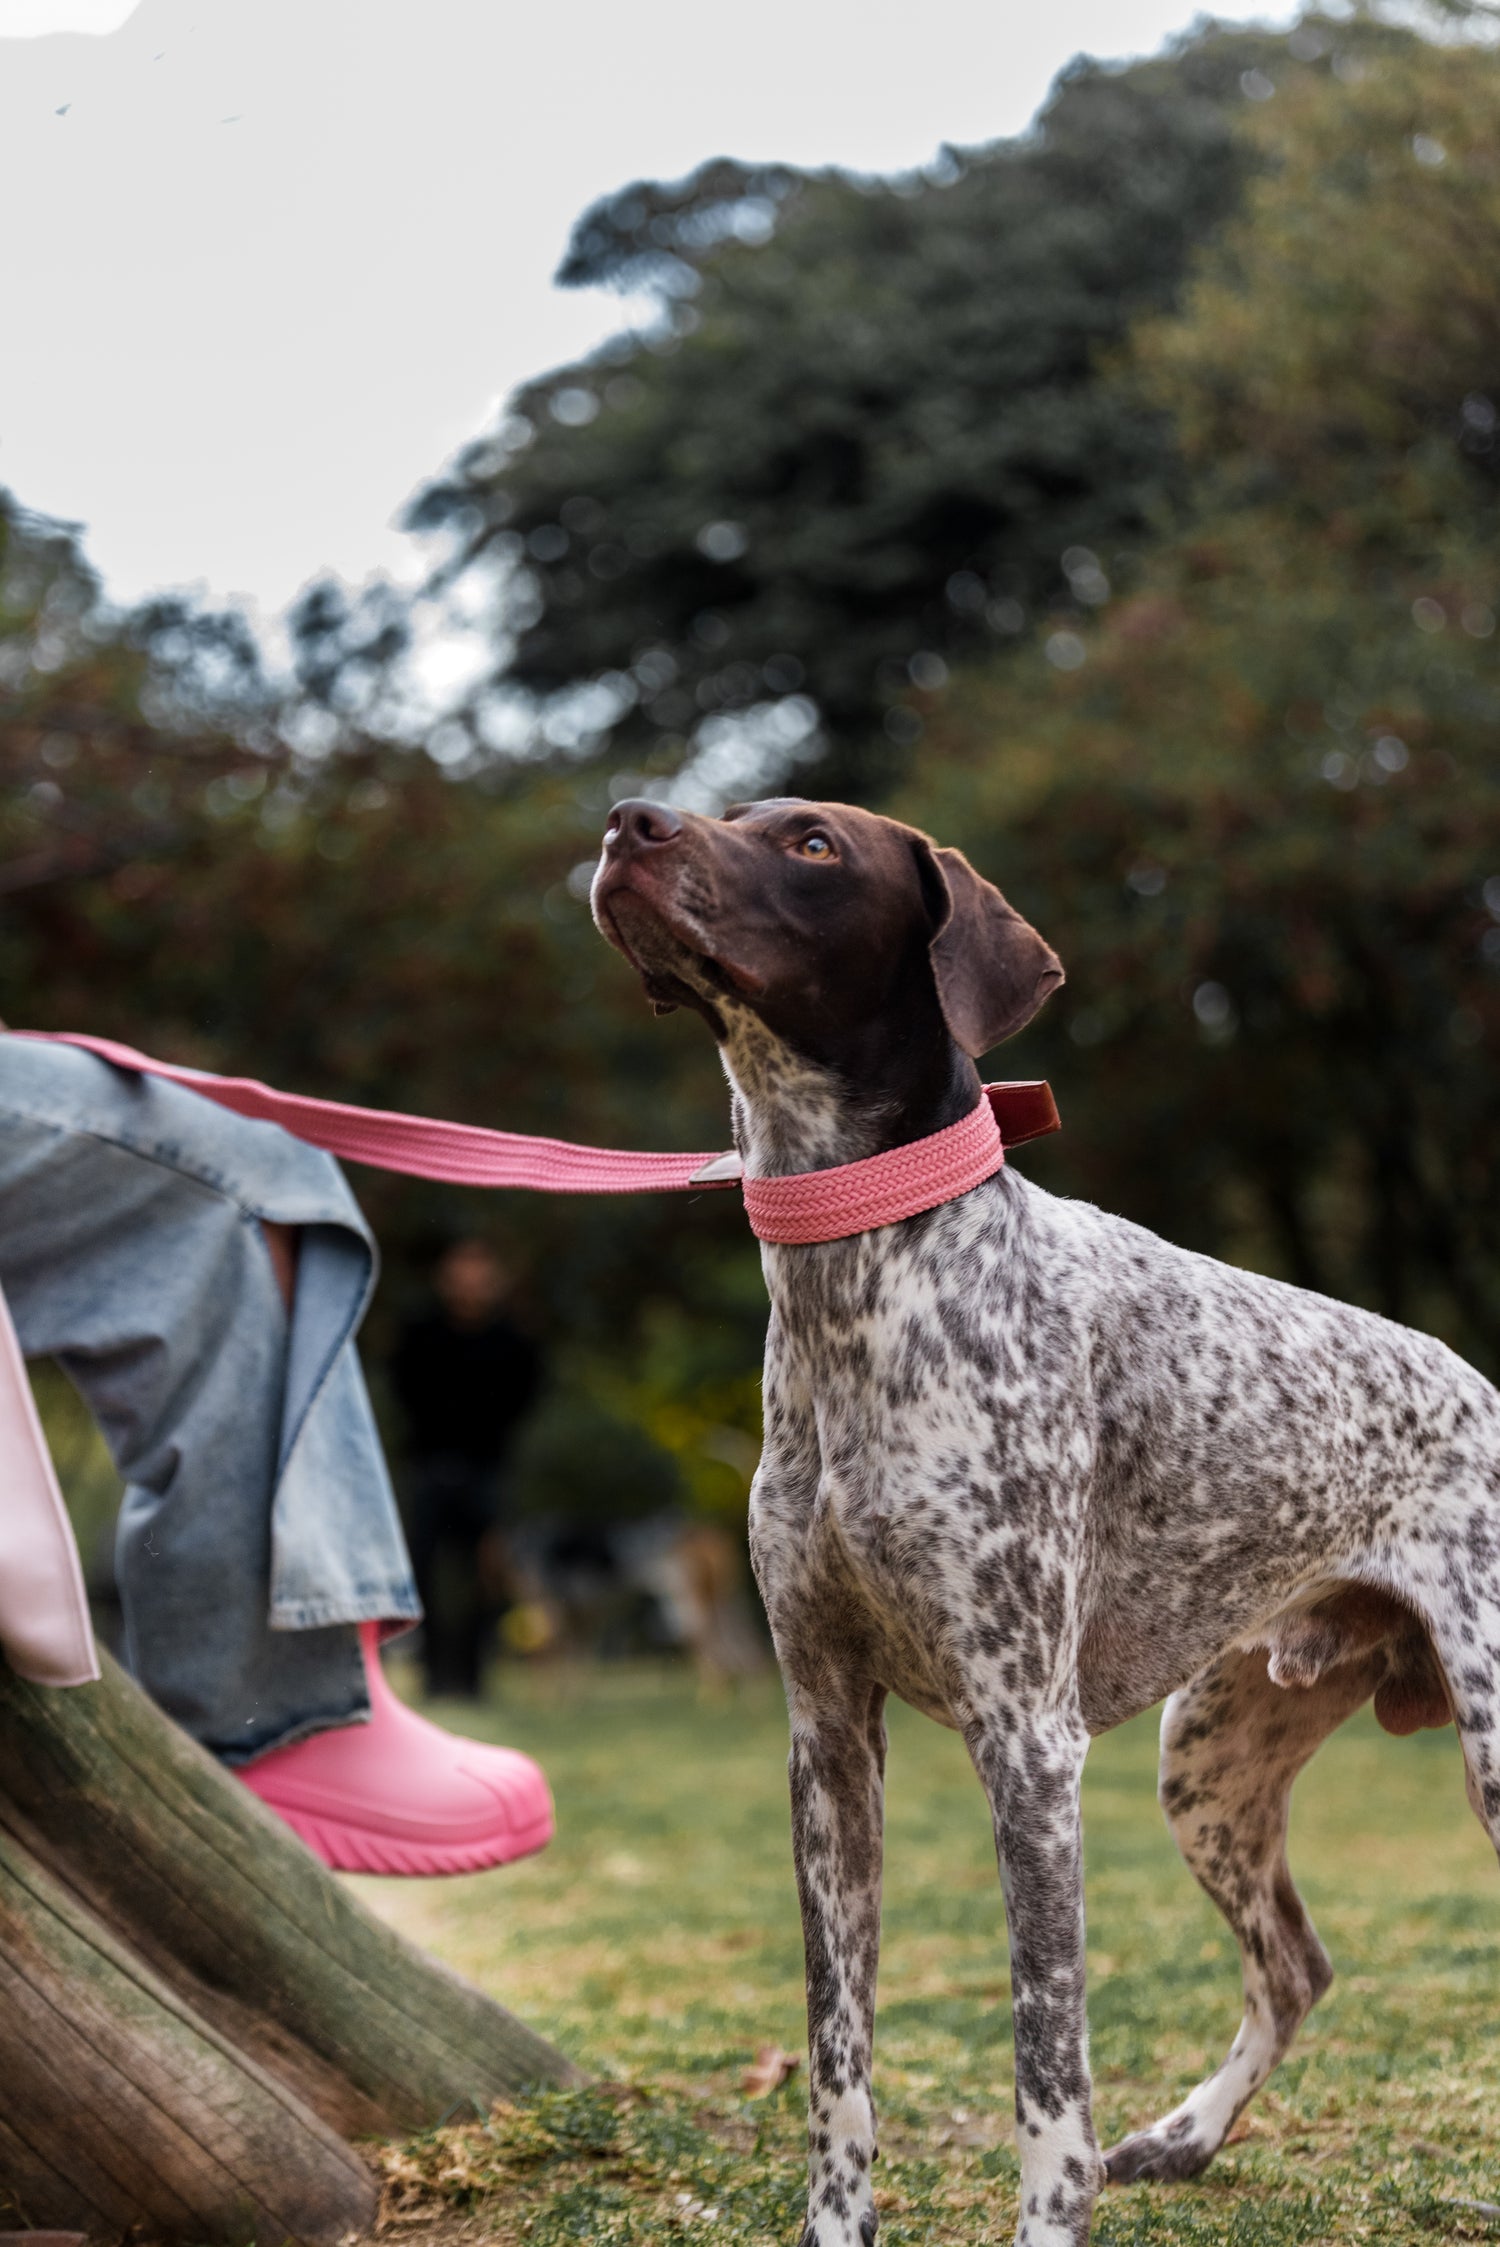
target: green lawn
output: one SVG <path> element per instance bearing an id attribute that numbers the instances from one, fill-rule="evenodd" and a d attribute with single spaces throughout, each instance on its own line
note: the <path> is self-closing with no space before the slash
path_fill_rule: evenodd
<path id="1" fill-rule="evenodd" d="M 481 1712 L 442 1709 L 444 1720 L 529 1749 L 550 1771 L 560 1830 L 551 1850 L 521 1867 L 445 1882 L 359 1882 L 372 1906 L 523 2014 L 604 2079 L 600 2089 L 548 2098 L 418 2140 L 389 2158 L 392 2212 L 408 2231 L 532 2243 L 689 2237 L 793 2247 L 801 2199 L 803 2077 L 758 2102 L 741 2095 L 740 2076 L 759 2045 L 803 2046 L 800 1956 L 784 1793 L 784 1717 L 773 1681 L 723 1705 L 703 1704 L 677 1670 L 507 1673 L 502 1702 Z M 1500 2092 L 1500 1891 L 1493 1854 L 1467 1808 L 1453 1733 L 1390 1741 L 1365 1716 L 1327 1747 L 1300 1784 L 1294 1818 L 1293 1865 L 1339 1973 L 1333 1991 L 1205 2181 L 1106 2194 L 1094 2235 L 1107 2244 L 1500 2236 L 1474 2201 L 1500 2201 L 1489 2120 Z M 1010 2037 L 1001 1907 L 983 1799 L 956 1739 L 899 1707 L 892 1709 L 885 1930 L 877 2051 L 883 2247 L 1008 2240 L 1014 2219 Z M 1234 1945 L 1176 1858 L 1154 1802 L 1154 1721 L 1144 1718 L 1094 1746 L 1085 1786 L 1093 2051 L 1104 2140 L 1156 2114 L 1221 2057 L 1239 2015 Z"/>
<path id="2" fill-rule="evenodd" d="M 760 2045 L 802 2049 L 801 1966 L 784 1788 L 785 1718 L 773 1679 L 728 1703 L 704 1704 L 680 1669 L 507 1670 L 501 1700 L 486 1709 L 440 1708 L 444 1722 L 533 1751 L 549 1771 L 559 1807 L 559 1839 L 542 1857 L 512 1869 L 444 1882 L 356 1882 L 368 1903 L 552 2036 L 601 2080 L 588 2092 L 549 2096 L 384 2152 L 392 2218 L 417 2247 L 712 2238 L 729 2247 L 793 2247 L 802 2200 L 803 2075 L 766 2100 L 745 2099 L 740 2078 Z M 1103 2247 L 1288 2247 L 1299 2241 L 1495 2237 L 1500 2224 L 1464 2201 L 1500 2203 L 1489 2117 L 1500 2103 L 1500 1888 L 1492 1851 L 1468 1810 L 1453 1732 L 1390 1740 L 1364 1715 L 1327 1746 L 1295 1797 L 1292 1863 L 1339 1975 L 1295 2050 L 1201 2183 L 1107 2193 L 1094 2226 Z M 885 1927 L 875 2085 L 882 2119 L 881 2247 L 1009 2241 L 1014 2219 L 1010 2032 L 1002 1914 L 985 1807 L 958 1740 L 898 1706 L 892 1708 Z M 1176 1857 L 1154 1802 L 1154 1720 L 1145 1718 L 1094 1745 L 1085 1782 L 1093 2051 L 1103 2142 L 1161 2112 L 1223 2055 L 1239 2014 L 1234 1945 Z M 113 1477 L 72 1394 L 44 1369 L 38 1383 L 56 1453 L 86 1540 L 100 1534 L 114 1507 Z"/>

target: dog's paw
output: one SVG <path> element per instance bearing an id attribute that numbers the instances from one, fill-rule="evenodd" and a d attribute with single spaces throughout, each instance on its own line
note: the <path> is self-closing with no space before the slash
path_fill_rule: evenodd
<path id="1" fill-rule="evenodd" d="M 875 2247 L 879 2221 L 877 2211 L 871 2206 L 864 2210 L 859 2219 L 857 2235 L 859 2247 Z M 813 2224 L 809 2223 L 799 2241 L 799 2247 L 820 2247 L 819 2237 Z"/>
<path id="2" fill-rule="evenodd" d="M 1107 2151 L 1104 2157 L 1105 2179 L 1108 2184 L 1121 2185 L 1140 2181 L 1181 2182 L 1196 2176 L 1210 2163 L 1215 2147 L 1204 2147 L 1191 2132 L 1178 2126 L 1169 2131 L 1149 2130 L 1134 2134 Z"/>

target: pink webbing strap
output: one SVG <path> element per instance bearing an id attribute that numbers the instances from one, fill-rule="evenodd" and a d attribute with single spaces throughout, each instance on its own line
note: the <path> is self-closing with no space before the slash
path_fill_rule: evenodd
<path id="1" fill-rule="evenodd" d="M 82 1569 L 65 1505 L 49 1455 L 19 1344 L 4 1299 L 0 1296 L 0 1645 L 11 1668 L 21 1677 L 39 1684 L 67 1686 L 95 1681 L 101 1674 L 94 1648 Z"/>
<path id="2" fill-rule="evenodd" d="M 871 1158 L 808 1173 L 744 1180 L 745 1207 L 752 1229 L 763 1241 L 790 1245 L 826 1242 L 884 1226 L 936 1207 L 966 1193 L 1004 1165 L 1004 1148 L 994 1106 L 986 1093 L 967 1117 L 935 1134 Z"/>
<path id="3" fill-rule="evenodd" d="M 898 1222 L 963 1195 L 1004 1165 L 1005 1149 L 1060 1127 L 1049 1087 L 1041 1081 L 991 1085 L 968 1116 L 929 1137 L 850 1164 L 774 1179 L 743 1179 L 739 1156 L 608 1150 L 278 1092 L 253 1079 L 223 1077 L 157 1061 L 113 1040 L 70 1033 L 15 1033 L 80 1047 L 113 1064 L 167 1079 L 248 1117 L 270 1122 L 343 1159 L 446 1183 L 570 1193 L 682 1190 L 742 1184 L 748 1218 L 759 1239 L 785 1245 L 830 1241 Z"/>
<path id="4" fill-rule="evenodd" d="M 154 1060 L 116 1041 L 77 1033 L 16 1033 L 80 1047 L 116 1065 L 167 1079 L 250 1118 L 274 1122 L 293 1135 L 346 1160 L 441 1182 L 472 1186 L 521 1188 L 558 1193 L 640 1192 L 738 1183 L 737 1172 L 699 1180 L 695 1174 L 722 1161 L 720 1155 L 616 1151 L 278 1092 L 255 1079 L 222 1077 Z"/>

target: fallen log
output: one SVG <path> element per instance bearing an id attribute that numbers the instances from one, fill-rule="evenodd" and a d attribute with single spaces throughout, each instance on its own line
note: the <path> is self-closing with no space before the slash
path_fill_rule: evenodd
<path id="1" fill-rule="evenodd" d="M 101 1684 L 63 1690 L 26 1684 L 0 1664 L 0 2222 L 114 2237 L 133 2224 L 160 2238 L 274 2247 L 286 2239 L 333 2240 L 371 2221 L 375 2184 L 348 2139 L 411 2130 L 528 2087 L 578 2079 L 568 2060 L 505 2010 L 374 1920 L 257 1799 L 179 1732 L 108 1658 Z"/>

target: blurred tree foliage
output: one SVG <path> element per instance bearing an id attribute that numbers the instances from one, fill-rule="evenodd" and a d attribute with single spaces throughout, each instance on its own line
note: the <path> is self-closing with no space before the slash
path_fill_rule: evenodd
<path id="1" fill-rule="evenodd" d="M 949 701 L 904 808 L 967 845 L 1035 910 L 1070 964 L 1072 989 L 1027 1056 L 1054 1069 L 1066 1112 L 1086 1125 L 1058 1157 L 1077 1185 L 1182 1239 L 1434 1328 L 1493 1370 L 1500 1368 L 1500 1200 L 1494 1189 L 1497 1057 L 1500 1053 L 1500 442 L 1500 152 L 1494 133 L 1500 64 L 1493 52 L 1419 46 L 1328 84 L 1294 80 L 1259 108 L 1254 131 L 1264 158 L 1245 208 L 1201 267 L 1181 314 L 1137 331 L 1128 378 L 1175 419 L 1195 484 L 1192 518 L 1146 557 L 1128 593 L 1088 619 L 1061 609 L 1005 674 L 974 675 Z"/>
<path id="2" fill-rule="evenodd" d="M 220 628 L 189 634 L 176 614 L 112 615 L 68 534 L 0 506 L 0 1017 L 15 1027 L 87 1028 L 198 1066 L 259 1074 L 293 1088 L 606 1144 L 719 1148 L 728 1136 L 722 1083 L 687 1023 L 658 1024 L 591 928 L 584 895 L 607 805 L 605 782 L 503 765 L 457 785 L 424 753 L 353 739 L 328 756 L 295 755 L 278 736 L 253 669 L 218 700 L 223 677 L 202 656 Z M 662 1481 L 717 1509 L 742 1507 L 748 1478 L 722 1465 L 754 1432 L 761 1279 L 733 1195 L 562 1201 L 540 1196 L 480 1197 L 361 1171 L 355 1180 L 393 1270 L 371 1338 L 378 1358 L 394 1316 L 414 1299 L 436 1246 L 454 1230 L 497 1230 L 524 1273 L 530 1313 L 555 1345 L 561 1388 L 620 1386 L 611 1364 L 636 1367 L 635 1422 L 658 1420 Z M 672 1399 L 713 1402 L 683 1434 Z"/>
<path id="3" fill-rule="evenodd" d="M 921 735 L 920 691 L 941 685 L 947 665 L 1018 637 L 1031 611 L 1070 587 L 1084 604 L 1097 597 L 1090 550 L 1142 537 L 1184 487 L 1171 422 L 1143 396 L 1105 377 L 1131 319 L 1172 302 L 1193 251 L 1237 203 L 1257 146 L 1239 127 L 1263 87 L 1329 73 L 1333 58 L 1401 44 L 1401 35 L 1363 22 L 1294 39 L 1212 26 L 1131 67 L 1074 63 L 1027 135 L 971 151 L 947 150 L 925 174 L 887 180 L 713 163 L 676 187 L 635 184 L 584 214 L 559 277 L 649 293 L 659 309 L 645 330 L 523 389 L 497 435 L 473 446 L 415 501 L 412 524 L 451 533 L 454 570 L 498 567 L 508 575 L 509 636 L 499 651 L 503 683 L 549 699 L 554 736 L 607 733 L 649 773 L 674 772 L 697 752 L 710 793 L 728 740 L 737 767 L 757 758 L 766 784 L 814 750 L 827 788 L 857 794 L 881 783 Z"/>
<path id="4" fill-rule="evenodd" d="M 233 621 L 171 608 L 112 615 L 67 534 L 0 507 L 0 1013 L 16 1024 L 81 1027 L 310 1091 L 618 1145 L 717 1146 L 725 1134 L 723 1090 L 698 1024 L 655 1020 L 589 925 L 582 892 L 623 751 L 646 772 L 717 754 L 725 786 L 748 790 L 806 749 L 808 790 L 873 797 L 968 849 L 1064 951 L 1072 982 L 1008 1067 L 1054 1074 L 1068 1129 L 1025 1164 L 1167 1233 L 1429 1324 L 1493 1370 L 1500 1362 L 1500 1245 L 1492 1180 L 1494 1058 L 1500 1038 L 1500 567 L 1496 561 L 1500 57 L 1314 17 L 1286 36 L 1205 30 L 1154 64 L 1070 72 L 1035 135 L 894 185 L 717 166 L 681 190 L 631 190 L 581 221 L 574 262 L 671 297 L 654 340 L 547 380 L 521 400 L 529 441 L 468 456 L 418 503 L 468 557 L 520 539 L 503 566 L 515 678 L 558 718 L 526 755 L 404 748 L 357 731 L 407 630 L 391 598 L 351 613 L 327 588 L 304 609 L 300 690 L 280 699 Z M 725 1513 L 744 1503 L 764 1303 L 735 1197 L 488 1201 L 358 1173 L 392 1268 L 383 1316 L 409 1301 L 438 1228 L 501 1227 L 556 1351 L 557 1392 L 534 1444 L 538 1503 L 593 1486 L 622 1421 L 656 1446 L 656 1487 Z"/>
<path id="5" fill-rule="evenodd" d="M 176 604 L 159 604 L 127 619 L 112 615 L 101 601 L 98 585 L 68 529 L 25 514 L 0 491 L 0 881 L 0 896 L 18 901 L 0 921 L 0 973 L 12 990 L 36 917 L 67 946 L 78 935 L 70 915 L 55 931 L 47 918 L 52 899 L 88 897 L 88 915 L 100 923 L 106 948 L 121 931 L 121 914 L 153 864 L 168 862 L 203 816 L 205 803 L 229 803 L 245 784 L 256 788 L 285 763 L 284 752 L 255 756 L 247 742 L 262 689 L 257 651 L 241 619 L 194 614 Z M 212 722 L 208 701 L 233 710 L 235 725 Z"/>

